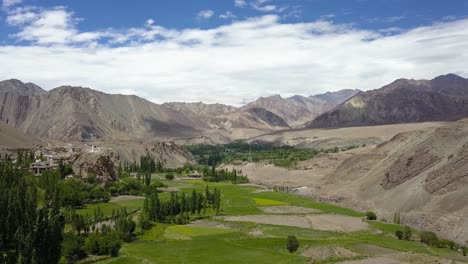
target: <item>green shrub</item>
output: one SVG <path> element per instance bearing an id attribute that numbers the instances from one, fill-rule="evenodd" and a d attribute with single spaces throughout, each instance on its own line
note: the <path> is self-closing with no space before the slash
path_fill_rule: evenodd
<path id="1" fill-rule="evenodd" d="M 397 230 L 396 232 L 395 230 L 395 234 L 398 239 L 401 240 L 404 238 L 404 232 L 400 230 Z"/>
<path id="2" fill-rule="evenodd" d="M 151 222 L 147 213 L 145 212 L 141 212 L 138 218 L 138 227 L 142 229 L 143 230 L 147 230 L 151 228 Z"/>
<path id="3" fill-rule="evenodd" d="M 299 243 L 296 237 L 294 236 L 288 236 L 287 241 L 287 246 L 286 244 L 287 250 L 291 253 L 295 252 L 297 251 L 299 247 Z"/>
<path id="4" fill-rule="evenodd" d="M 64 234 L 64 238 L 61 245 L 61 254 L 66 258 L 67 262 L 76 262 L 76 261 L 86 257 L 86 254 L 84 246 L 84 238 L 81 236 L 74 234 L 70 232 L 71 233 L 66 233 Z"/>
<path id="5" fill-rule="evenodd" d="M 375 220 L 377 219 L 377 215 L 373 212 L 370 211 L 366 212 L 366 219 L 369 220 Z"/>
<path id="6" fill-rule="evenodd" d="M 424 231 L 420 233 L 420 241 L 428 245 L 434 246 L 438 243 L 438 239 L 437 235 L 434 232 Z"/>
<path id="7" fill-rule="evenodd" d="M 91 234 L 86 238 L 85 243 L 85 249 L 90 253 L 96 255 L 105 255 L 118 256 L 119 251 L 121 247 L 121 241 L 119 233 L 115 231 L 109 231 L 99 234 L 95 233 Z"/>
<path id="8" fill-rule="evenodd" d="M 167 173 L 165 176 L 166 179 L 169 180 L 174 180 L 174 174 L 172 173 Z"/>
<path id="9" fill-rule="evenodd" d="M 406 226 L 405 225 L 404 235 L 404 239 L 407 240 L 411 240 L 412 238 L 412 231 L 410 227 Z"/>

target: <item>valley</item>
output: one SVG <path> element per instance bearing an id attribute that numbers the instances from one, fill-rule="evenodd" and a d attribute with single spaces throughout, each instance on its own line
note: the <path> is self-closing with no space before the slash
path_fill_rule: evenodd
<path id="1" fill-rule="evenodd" d="M 0 81 L 0 140 L 2 176 L 12 190 L 21 189 L 42 204 L 49 204 L 64 216 L 61 263 L 188 263 L 239 263 L 248 258 L 251 263 L 465 263 L 468 234 L 467 209 L 468 183 L 468 120 L 464 111 L 466 79 L 447 74 L 430 81 L 399 80 L 376 91 L 345 90 L 313 96 L 264 97 L 240 107 L 217 104 L 189 103 L 166 103 L 159 105 L 135 96 L 107 94 L 87 88 L 66 86 L 46 91 L 35 85 L 15 80 Z M 379 122 L 374 122 L 375 108 L 360 112 L 361 119 L 341 119 L 355 116 L 357 101 L 375 95 L 392 97 L 394 92 L 431 93 L 430 98 L 443 96 L 442 85 L 447 85 L 449 96 L 458 106 L 441 116 L 436 111 L 446 112 L 444 107 L 422 101 L 419 95 L 406 97 L 416 109 L 432 108 L 434 115 L 407 119 L 384 119 L 396 111 L 372 104 L 380 99 L 369 99 L 372 105 L 385 112 Z M 289 253 L 285 243 L 292 236 L 298 241 L 299 247 Z M 9 182 L 10 168 L 16 168 L 15 175 L 29 184 Z M 59 198 L 54 199 L 53 190 L 58 190 Z"/>

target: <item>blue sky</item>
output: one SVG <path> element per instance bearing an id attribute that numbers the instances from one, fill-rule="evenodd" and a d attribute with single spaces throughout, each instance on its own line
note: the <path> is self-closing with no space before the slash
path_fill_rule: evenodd
<path id="1" fill-rule="evenodd" d="M 66 1 L 44 0 L 4 0 L 0 14 L 0 61 L 0 79 L 16 78 L 37 83 L 47 89 L 66 84 L 87 86 L 110 93 L 133 93 L 159 103 L 167 101 L 192 101 L 219 102 L 238 105 L 255 98 L 278 93 L 284 96 L 299 94 L 308 95 L 347 88 L 375 89 L 399 77 L 418 78 L 431 78 L 451 71 L 468 78 L 465 64 L 468 54 L 468 0 L 435 1 L 399 0 L 258 0 L 137 1 L 93 0 Z"/>

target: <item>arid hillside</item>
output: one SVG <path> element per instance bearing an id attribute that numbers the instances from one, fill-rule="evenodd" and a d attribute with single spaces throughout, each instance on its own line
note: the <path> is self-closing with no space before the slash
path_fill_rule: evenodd
<path id="1" fill-rule="evenodd" d="M 310 160 L 300 163 L 296 169 L 277 168 L 272 165 L 247 163 L 236 167 L 246 173 L 252 182 L 272 187 L 277 186 L 285 186 L 297 193 L 340 204 L 364 211 L 375 210 L 380 218 L 392 222 L 396 213 L 400 214 L 401 223 L 423 230 L 431 230 L 447 238 L 463 243 L 468 240 L 468 204 L 466 199 L 468 192 L 468 120 L 464 119 L 453 123 L 398 133 L 388 140 L 379 144 L 333 154 L 321 154 Z"/>
<path id="2" fill-rule="evenodd" d="M 46 145 L 46 143 L 39 139 L 26 135 L 19 130 L 10 126 L 9 126 L 2 122 L 0 122 L 0 149 L 33 149 L 39 147 L 37 146 Z"/>

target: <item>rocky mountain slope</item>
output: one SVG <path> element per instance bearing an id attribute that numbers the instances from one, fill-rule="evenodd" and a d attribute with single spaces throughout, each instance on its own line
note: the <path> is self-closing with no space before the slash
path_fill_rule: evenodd
<path id="1" fill-rule="evenodd" d="M 37 95 L 47 92 L 40 87 L 32 83 L 24 83 L 19 80 L 15 79 L 11 79 L 9 80 L 0 81 L 0 93 L 15 91 L 20 95 L 24 96 Z"/>
<path id="2" fill-rule="evenodd" d="M 237 107 L 221 104 L 215 103 L 217 104 L 207 104 L 200 102 L 193 103 L 177 102 L 172 102 L 168 103 L 161 104 L 164 106 L 187 115 L 196 116 L 215 116 L 227 114 L 231 113 L 238 110 Z"/>
<path id="3" fill-rule="evenodd" d="M 301 127 L 308 121 L 325 112 L 332 109 L 360 91 L 358 90 L 345 89 L 347 90 L 344 90 L 306 97 L 298 95 L 287 98 L 284 98 L 279 95 L 276 95 L 268 97 L 261 97 L 255 101 L 244 106 L 243 109 L 256 108 L 261 107 L 281 117 L 292 127 Z"/>
<path id="4" fill-rule="evenodd" d="M 431 80 L 416 80 L 400 79 L 379 89 L 365 92 L 360 92 L 332 110 L 317 117 L 308 125 L 311 127 L 339 127 L 373 125 L 403 123 L 433 121 L 454 120 L 468 116 L 468 80 L 453 74 L 447 74 Z"/>
<path id="5" fill-rule="evenodd" d="M 47 145 L 43 141 L 27 135 L 23 133 L 19 130 L 8 125 L 0 121 L 0 150 L 5 149 L 34 149 L 40 146 Z"/>
<path id="6" fill-rule="evenodd" d="M 442 236 L 464 244 L 468 239 L 468 205 L 466 197 L 468 197 L 468 118 L 459 121 L 450 123 L 444 125 L 399 133 L 381 144 L 338 153 L 321 154 L 310 160 L 301 162 L 296 169 L 289 170 L 266 164 L 246 164 L 236 167 L 248 175 L 252 182 L 269 186 L 288 186 L 297 193 L 364 211 L 370 210 L 376 211 L 380 219 L 385 219 L 391 222 L 396 212 L 400 214 L 402 224 L 409 225 L 418 229 L 434 231 Z"/>
<path id="7" fill-rule="evenodd" d="M 11 126 L 15 127 L 27 134 L 42 138 L 63 141 L 87 141 L 143 139 L 148 140 L 166 138 L 193 138 L 208 135 L 229 140 L 244 136 L 245 132 L 239 130 L 246 129 L 255 134 L 288 128 L 286 122 L 280 117 L 264 109 L 259 108 L 239 109 L 235 107 L 218 104 L 188 103 L 169 103 L 162 105 L 155 104 L 139 97 L 131 95 L 116 95 L 103 93 L 89 88 L 65 86 L 46 91 L 33 84 L 26 84 L 16 80 L 0 81 L 0 120 Z"/>
<path id="8" fill-rule="evenodd" d="M 178 136 L 192 135 L 198 133 L 197 130 L 204 127 L 203 122 L 162 106 L 150 102 L 136 96 L 118 95 L 107 94 L 87 88 L 63 86 L 46 92 L 28 94 L 17 88 L 0 92 L 0 120 L 23 131 L 30 135 L 34 135 L 38 137 L 66 141 L 90 141 L 103 139 L 152 138 L 169 135 Z M 27 85 L 18 86 L 24 89 Z"/>

